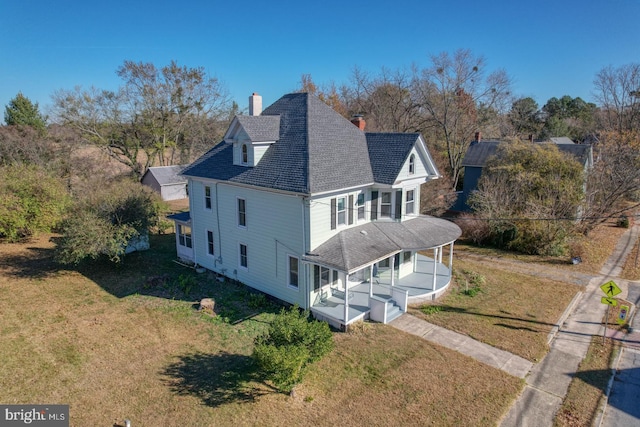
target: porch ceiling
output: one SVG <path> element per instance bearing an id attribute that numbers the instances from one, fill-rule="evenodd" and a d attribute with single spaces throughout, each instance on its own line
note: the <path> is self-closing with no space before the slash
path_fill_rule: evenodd
<path id="1" fill-rule="evenodd" d="M 441 246 L 455 241 L 461 234 L 460 228 L 452 222 L 429 216 L 422 216 L 401 222 L 391 221 L 387 222 L 379 221 L 369 223 L 344 230 L 313 250 L 304 257 L 305 261 L 329 266 L 350 274 L 372 263 L 404 250 L 417 251 Z"/>

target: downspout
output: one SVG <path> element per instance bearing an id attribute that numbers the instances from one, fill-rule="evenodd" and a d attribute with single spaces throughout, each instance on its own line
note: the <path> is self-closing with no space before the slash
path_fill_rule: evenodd
<path id="1" fill-rule="evenodd" d="M 301 254 L 304 256 L 307 252 L 306 233 L 306 229 L 305 225 L 306 221 L 305 208 L 305 202 L 306 196 L 302 196 L 301 200 L 302 212 L 302 242 L 303 246 Z M 304 281 L 305 303 L 305 309 L 310 309 L 310 303 L 309 280 L 309 265 L 305 261 L 304 266 Z"/>
<path id="2" fill-rule="evenodd" d="M 218 238 L 220 250 L 218 257 L 213 261 L 215 266 L 218 262 L 222 264 L 222 240 L 220 223 L 219 212 L 219 182 L 216 182 L 215 186 L 215 190 L 216 196 L 215 194 L 216 208 L 216 222 L 218 234 Z"/>

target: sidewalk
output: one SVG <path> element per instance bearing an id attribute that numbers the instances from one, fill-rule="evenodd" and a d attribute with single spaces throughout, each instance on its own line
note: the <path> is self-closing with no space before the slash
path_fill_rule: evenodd
<path id="1" fill-rule="evenodd" d="M 575 309 L 557 333 L 549 352 L 541 362 L 532 369 L 526 380 L 526 387 L 501 423 L 501 427 L 544 427 L 553 425 L 553 421 L 565 395 L 572 378 L 589 347 L 592 336 L 604 333 L 602 322 L 607 306 L 601 303 L 602 292 L 598 287 L 608 280 L 615 279 L 621 272 L 625 261 L 638 238 L 640 226 L 636 224 L 622 236 L 613 252 L 603 266 L 600 272 L 602 276 L 593 278 L 590 282 Z M 616 280 L 617 284 L 626 292 L 628 286 L 627 281 Z"/>
<path id="2" fill-rule="evenodd" d="M 626 258 L 632 249 L 640 233 L 640 225 L 636 224 L 623 235 L 613 252 L 600 271 L 600 276 L 592 277 L 585 289 L 571 304 L 561 319 L 559 327 L 554 330 L 555 334 L 550 337 L 550 352 L 536 365 L 520 357 L 479 342 L 468 337 L 432 324 L 408 314 L 402 316 L 390 323 L 391 326 L 467 355 L 525 380 L 526 384 L 523 391 L 501 423 L 501 427 L 547 427 L 552 425 L 555 415 L 563 400 L 573 376 L 587 352 L 592 336 L 603 334 L 602 320 L 607 306 L 601 303 L 602 292 L 599 286 L 620 274 Z M 639 323 L 634 333 L 626 336 L 627 345 L 640 347 L 640 316 L 633 319 Z M 616 283 L 624 290 L 625 296 L 628 286 L 627 281 L 616 279 Z"/>

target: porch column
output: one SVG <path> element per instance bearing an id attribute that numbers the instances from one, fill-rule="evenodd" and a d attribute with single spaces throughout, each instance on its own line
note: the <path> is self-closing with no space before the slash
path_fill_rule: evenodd
<path id="1" fill-rule="evenodd" d="M 454 242 L 452 242 L 450 243 L 449 256 L 449 261 L 448 265 L 449 271 L 449 278 L 453 277 L 452 276 L 452 266 L 453 254 L 453 250 Z"/>
<path id="2" fill-rule="evenodd" d="M 369 284 L 370 282 L 369 296 L 372 297 L 373 295 L 373 282 L 374 278 L 373 273 L 373 263 L 370 267 L 370 273 Z"/>
<path id="3" fill-rule="evenodd" d="M 434 248 L 433 259 L 434 263 L 433 268 L 433 282 L 432 280 L 433 289 L 431 290 L 435 291 L 436 289 L 436 282 L 437 262 L 437 248 Z"/>
<path id="4" fill-rule="evenodd" d="M 444 246 L 442 246 L 438 248 L 439 257 L 438 258 L 438 262 L 441 263 L 442 263 L 443 247 Z"/>
<path id="5" fill-rule="evenodd" d="M 349 302 L 347 301 L 349 300 L 348 295 L 349 290 L 348 289 L 349 279 L 348 281 L 349 274 L 345 274 L 345 287 L 344 308 L 344 323 L 346 328 L 348 321 Z"/>
<path id="6" fill-rule="evenodd" d="M 391 270 L 390 268 L 391 274 L 391 284 L 392 288 L 394 286 L 395 276 L 395 255 L 390 258 L 390 262 Z"/>

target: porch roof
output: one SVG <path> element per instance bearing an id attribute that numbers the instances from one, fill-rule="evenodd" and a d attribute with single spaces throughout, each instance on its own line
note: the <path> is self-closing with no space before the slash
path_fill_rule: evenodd
<path id="1" fill-rule="evenodd" d="M 181 212 L 173 214 L 167 216 L 168 219 L 180 222 L 187 223 L 191 221 L 190 212 L 188 211 L 186 212 Z"/>
<path id="2" fill-rule="evenodd" d="M 417 251 L 441 246 L 455 241 L 461 234 L 460 228 L 455 224 L 449 221 L 429 216 L 420 216 L 403 222 L 385 221 L 371 222 L 342 231 L 304 256 L 304 261 L 325 265 L 350 274 L 368 265 L 393 255 L 401 251 Z"/>

